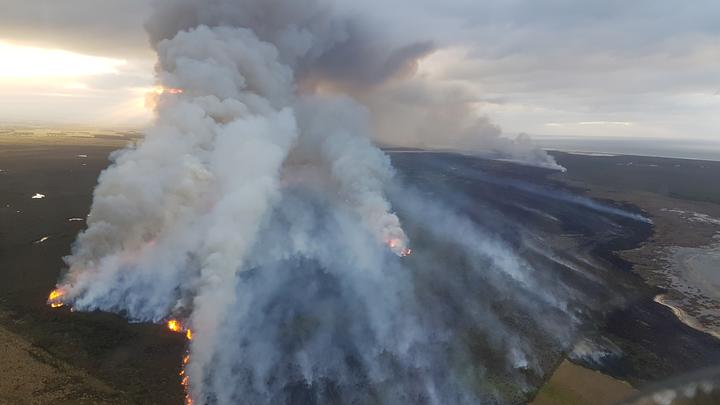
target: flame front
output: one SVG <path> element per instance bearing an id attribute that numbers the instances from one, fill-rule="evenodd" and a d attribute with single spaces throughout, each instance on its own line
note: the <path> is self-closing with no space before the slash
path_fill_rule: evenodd
<path id="1" fill-rule="evenodd" d="M 190 359 L 189 353 L 183 357 L 181 371 L 178 373 L 181 377 L 181 385 L 183 386 L 185 393 L 185 405 L 193 405 L 193 401 L 189 394 L 189 379 L 186 373 L 185 368 L 188 363 Z M 183 333 L 184 331 L 186 337 L 189 341 L 193 339 L 193 334 L 191 329 L 186 327 L 182 322 L 176 319 L 172 319 L 167 322 L 167 328 L 172 331 L 178 333 Z"/>
<path id="2" fill-rule="evenodd" d="M 47 302 L 52 308 L 59 308 L 64 306 L 65 305 L 61 300 L 64 294 L 64 292 L 58 289 L 54 289 L 49 295 Z"/>
<path id="3" fill-rule="evenodd" d="M 188 340 L 193 340 L 193 334 L 192 330 L 185 325 L 180 321 L 175 319 L 172 319 L 167 322 L 167 328 L 172 331 L 178 333 L 184 333 Z"/>
<path id="4" fill-rule="evenodd" d="M 182 332 L 183 329 L 182 324 L 178 321 L 173 319 L 173 320 L 168 321 L 167 325 L 168 329 L 174 332 Z"/>
<path id="5" fill-rule="evenodd" d="M 185 393 L 185 405 L 193 405 L 193 401 L 189 393 L 189 378 L 186 373 L 185 368 L 189 362 L 190 358 L 189 352 L 183 358 L 182 364 L 182 368 L 179 374 L 181 377 L 181 385 L 183 386 Z"/>

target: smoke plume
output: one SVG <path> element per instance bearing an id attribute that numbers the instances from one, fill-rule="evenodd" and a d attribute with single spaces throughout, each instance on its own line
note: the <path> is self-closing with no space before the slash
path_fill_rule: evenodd
<path id="1" fill-rule="evenodd" d="M 592 306 L 580 289 L 559 281 L 550 269 L 568 266 L 551 254 L 535 248 L 529 254 L 539 260 L 532 265 L 490 227 L 480 226 L 494 221 L 460 213 L 465 197 L 448 190 L 450 206 L 394 181 L 394 171 L 386 154 L 374 146 L 374 128 L 390 127 L 387 116 L 378 118 L 379 96 L 398 91 L 419 58 L 432 50 L 432 43 L 381 38 L 364 28 L 363 21 L 338 15 L 326 1 L 239 0 L 161 2 L 147 26 L 154 49 L 158 52 L 157 78 L 164 91 L 156 97 L 157 121 L 140 144 L 114 155 L 114 164 L 99 177 L 87 227 L 66 259 L 69 268 L 59 284 L 56 298 L 80 311 L 118 311 L 134 321 L 163 322 L 179 318 L 193 330 L 185 372 L 188 378 L 188 399 L 198 403 L 477 403 L 480 401 L 516 400 L 532 390 L 545 371 L 557 359 L 543 353 L 559 353 L 566 349 Z M 465 111 L 435 110 L 428 117 L 435 125 L 422 128 L 424 121 L 402 123 L 408 117 L 418 115 L 421 102 L 401 108 L 408 108 L 400 124 L 402 131 L 428 136 L 459 120 L 467 138 L 489 124 L 484 121 L 465 121 Z M 553 164 L 545 154 L 526 145 L 526 140 L 506 141 L 496 130 L 488 137 L 497 155 L 545 164 Z M 410 254 L 409 228 L 414 236 L 412 257 Z M 318 91 L 332 82 L 332 91 Z"/>
<path id="2" fill-rule="evenodd" d="M 335 9 L 336 2 L 328 0 L 305 0 L 297 2 L 245 0 L 238 2 L 219 0 L 200 2 L 193 0 L 166 1 L 147 25 L 152 44 L 173 37 L 177 32 L 201 25 L 242 27 L 250 29 L 262 40 L 273 44 L 280 51 L 280 60 L 292 67 L 299 92 L 350 96 L 369 109 L 372 132 L 368 135 L 376 142 L 386 146 L 458 151 L 562 170 L 553 157 L 537 147 L 525 133 L 512 138 L 505 136 L 500 128 L 473 110 L 478 98 L 459 87 L 433 82 L 415 74 L 420 60 L 435 51 L 437 45 L 428 38 L 410 36 L 401 38 L 371 21 L 371 16 L 356 15 L 342 16 Z"/>

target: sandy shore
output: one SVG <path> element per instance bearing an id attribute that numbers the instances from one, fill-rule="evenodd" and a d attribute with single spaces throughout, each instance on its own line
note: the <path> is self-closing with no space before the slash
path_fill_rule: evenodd
<path id="1" fill-rule="evenodd" d="M 696 329 L 720 338 L 720 247 L 717 241 L 720 236 L 720 205 L 704 202 L 690 201 L 642 192 L 627 192 L 622 194 L 615 190 L 599 186 L 593 186 L 588 193 L 593 197 L 630 203 L 641 208 L 650 216 L 654 223 L 654 234 L 648 241 L 638 248 L 620 253 L 621 257 L 633 263 L 633 269 L 650 285 L 666 291 L 655 300 L 672 310 L 683 323 Z"/>
<path id="2" fill-rule="evenodd" d="M 671 308 L 683 322 L 690 326 L 714 336 L 720 340 L 720 245 L 712 245 L 695 248 L 681 247 L 668 247 L 662 261 L 666 263 L 657 271 L 664 273 L 665 279 L 664 288 L 668 290 L 668 294 L 663 294 L 656 297 L 656 301 Z"/>
<path id="3" fill-rule="evenodd" d="M 652 219 L 654 231 L 652 237 L 638 248 L 620 253 L 621 257 L 633 264 L 633 270 L 649 284 L 662 290 L 654 301 L 671 309 L 684 324 L 720 338 L 720 217 L 720 197 L 717 187 L 712 187 L 720 173 L 720 162 L 692 161 L 672 159 L 625 156 L 610 157 L 585 157 L 579 170 L 575 166 L 571 171 L 556 178 L 566 184 L 586 190 L 587 194 L 595 198 L 631 204 L 641 209 Z M 560 160 L 567 159 L 567 155 L 559 154 Z M 578 164 L 577 160 L 570 158 L 570 164 Z M 608 176 L 598 176 L 598 172 L 608 173 Z"/>
<path id="4" fill-rule="evenodd" d="M 586 194 L 594 198 L 630 204 L 643 210 L 653 221 L 653 235 L 640 246 L 632 250 L 619 252 L 620 256 L 632 264 L 633 271 L 642 277 L 646 283 L 665 292 L 655 295 L 654 302 L 669 309 L 674 316 L 687 326 L 720 339 L 720 243 L 720 203 L 717 195 L 703 191 L 703 184 L 695 181 L 696 171 L 702 171 L 706 177 L 711 167 L 717 169 L 718 164 L 703 162 L 685 162 L 677 159 L 643 162 L 649 158 L 594 156 L 581 161 L 572 158 L 567 161 L 574 165 L 568 173 L 555 176 L 561 182 L 574 188 L 585 190 Z M 627 399 L 636 392 L 627 383 L 565 360 L 538 394 L 533 404 L 605 404 Z M 625 350 L 631 350 L 638 364 L 647 367 L 657 353 L 630 345 L 624 345 Z M 644 164 L 629 165 L 633 160 L 639 160 Z M 618 177 L 607 173 L 614 170 L 618 172 Z M 655 175 L 653 170 L 663 170 Z M 690 184 L 698 184 L 694 190 Z"/>

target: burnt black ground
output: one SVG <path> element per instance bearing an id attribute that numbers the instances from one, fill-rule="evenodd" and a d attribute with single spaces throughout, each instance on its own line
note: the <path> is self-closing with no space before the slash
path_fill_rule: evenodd
<path id="1" fill-rule="evenodd" d="M 32 343 L 74 366 L 82 368 L 124 393 L 135 403 L 181 404 L 183 396 L 178 375 L 184 342 L 182 337 L 167 333 L 161 326 L 131 325 L 117 315 L 71 313 L 67 308 L 52 310 L 44 304 L 63 267 L 62 257 L 70 254 L 70 247 L 77 233 L 85 227 L 84 222 L 69 222 L 69 218 L 86 218 L 98 175 L 108 164 L 108 156 L 116 147 L 86 145 L 61 145 L 37 143 L 4 144 L 0 145 L 0 222 L 0 308 L 8 313 L 10 318 L 5 326 L 27 339 Z M 45 199 L 31 199 L 35 193 L 46 194 Z M 46 236 L 50 237 L 43 243 L 32 243 Z M 76 155 L 89 155 L 82 159 Z"/>
<path id="2" fill-rule="evenodd" d="M 86 370 L 124 393 L 135 403 L 182 403 L 182 392 L 177 374 L 184 346 L 182 337 L 168 333 L 158 325 L 130 325 L 120 316 L 105 314 L 82 314 L 46 308 L 45 301 L 63 266 L 62 257 L 68 254 L 75 236 L 84 226 L 84 222 L 68 222 L 69 218 L 86 217 L 97 177 L 108 164 L 108 155 L 115 147 L 84 145 L 46 145 L 38 143 L 17 145 L 3 144 L 0 150 L 0 288 L 0 307 L 12 316 L 6 326 L 57 357 Z M 439 198 L 493 232 L 530 259 L 541 261 L 547 259 L 523 247 L 522 235 L 514 223 L 546 235 L 570 235 L 576 245 L 564 255 L 572 262 L 580 254 L 596 259 L 600 265 L 595 271 L 607 281 L 606 285 L 591 283 L 561 268 L 556 269 L 566 278 L 574 279 L 589 291 L 590 305 L 606 312 L 588 331 L 606 336 L 623 349 L 627 356 L 612 364 L 594 365 L 602 371 L 640 385 L 720 362 L 720 342 L 679 322 L 668 309 L 651 301 L 656 292 L 631 272 L 631 265 L 615 256 L 613 251 L 634 248 L 652 233 L 651 225 L 636 220 L 594 210 L 565 198 L 580 193 L 547 178 L 548 170 L 449 154 L 391 153 L 400 181 L 431 198 Z M 602 169 L 584 167 L 582 157 L 560 161 L 573 173 L 602 173 Z M 606 201 L 611 206 L 638 211 L 633 208 Z M 46 199 L 30 199 L 36 193 L 46 194 Z M 42 243 L 32 243 L 46 236 L 50 238 Z M 402 217 L 402 202 L 395 202 Z M 562 255 L 563 247 L 554 247 Z"/>
<path id="3" fill-rule="evenodd" d="M 618 378 L 623 379 L 638 387 L 656 383 L 720 364 L 720 340 L 690 327 L 679 321 L 670 309 L 653 301 L 654 296 L 665 291 L 647 285 L 638 280 L 638 294 L 623 307 L 610 313 L 601 333 L 621 348 L 626 355 L 619 359 L 602 364 L 584 364 Z M 656 157 L 628 156 L 586 156 L 555 152 L 554 157 L 569 170 L 562 178 L 610 187 L 622 196 L 622 192 L 640 191 L 683 200 L 715 204 L 720 203 L 719 187 L 712 187 L 720 173 L 720 162 Z M 598 253 L 612 259 L 620 272 L 632 272 L 632 264 L 617 257 L 613 252 L 635 248 L 650 236 L 646 230 L 632 229 L 627 238 L 619 238 L 599 247 Z"/>
<path id="4" fill-rule="evenodd" d="M 603 213 L 561 200 L 568 193 L 581 196 L 582 190 L 574 189 L 548 178 L 549 171 L 541 169 L 440 153 L 400 153 L 392 155 L 394 164 L 409 183 L 423 184 L 433 177 L 445 187 L 468 196 L 472 204 L 465 210 L 477 213 L 476 220 L 495 227 L 498 234 L 512 242 L 515 237 L 512 224 L 523 224 L 540 232 L 571 234 L 579 244 L 578 248 L 603 261 L 608 271 L 604 276 L 613 295 L 627 299 L 621 304 L 615 304 L 604 289 L 589 285 L 596 290 L 587 295 L 601 301 L 607 298 L 608 308 L 605 319 L 598 320 L 597 329 L 588 328 L 588 333 L 606 337 L 622 349 L 625 356 L 603 364 L 583 364 L 638 386 L 720 364 L 720 341 L 685 325 L 676 318 L 669 309 L 652 301 L 660 291 L 644 283 L 640 277 L 632 273 L 632 264 L 618 257 L 615 252 L 635 248 L 652 235 L 652 225 Z M 665 182 L 667 192 L 695 199 L 713 198 L 705 183 L 695 181 L 698 171 L 714 169 L 720 175 L 720 166 L 717 162 L 683 161 L 684 170 L 668 176 L 667 171 L 675 167 L 674 159 L 654 158 L 640 158 L 641 164 L 665 167 L 660 173 L 646 171 L 618 180 L 630 188 L 634 181 L 638 186 L 657 190 Z M 637 157 L 593 157 L 558 154 L 560 163 L 568 169 L 568 176 L 580 181 L 586 176 L 592 176 L 594 181 L 605 173 L 612 177 L 603 179 L 609 184 L 622 175 L 617 168 L 632 161 L 638 162 Z M 637 207 L 605 200 L 603 204 L 642 214 Z M 530 212 L 516 208 L 518 203 L 534 208 L 538 212 Z M 550 214 L 561 223 L 549 223 L 542 214 Z M 703 178 L 707 180 L 711 174 L 703 173 Z M 545 195 L 527 190 L 550 193 Z M 547 197 L 553 194 L 556 199 Z"/>

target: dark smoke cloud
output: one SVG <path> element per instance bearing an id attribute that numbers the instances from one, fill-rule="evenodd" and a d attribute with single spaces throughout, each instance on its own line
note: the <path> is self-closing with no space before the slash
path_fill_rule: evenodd
<path id="1" fill-rule="evenodd" d="M 292 65 L 299 81 L 308 76 L 315 78 L 356 85 L 367 85 L 380 84 L 411 67 L 419 57 L 426 55 L 433 49 L 432 41 L 424 40 L 407 43 L 383 36 L 380 32 L 371 29 L 370 25 L 358 17 L 341 17 L 337 15 L 333 2 L 328 0 L 274 1 L 251 0 L 247 1 L 216 0 L 201 2 L 190 0 L 161 2 L 146 27 L 152 44 L 174 37 L 178 32 L 202 25 L 211 27 L 222 26 L 242 27 L 250 29 L 262 40 L 275 44 L 280 52 L 283 61 Z"/>

